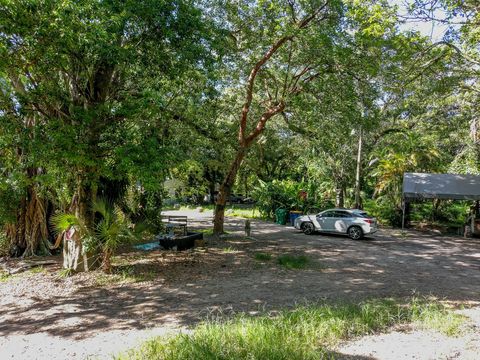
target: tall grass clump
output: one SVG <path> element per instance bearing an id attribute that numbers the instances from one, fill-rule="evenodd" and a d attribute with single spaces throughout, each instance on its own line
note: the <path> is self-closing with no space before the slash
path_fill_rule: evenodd
<path id="1" fill-rule="evenodd" d="M 448 336 L 457 336 L 461 334 L 462 326 L 465 320 L 463 316 L 456 314 L 449 310 L 439 303 L 435 302 L 431 302 L 427 303 L 414 299 L 411 304 L 411 314 L 412 322 L 421 328 L 430 329 L 435 330 Z"/>
<path id="2" fill-rule="evenodd" d="M 441 323 L 448 323 L 452 325 L 443 327 L 446 334 L 457 334 L 463 318 L 452 313 L 441 305 L 436 303 L 426 303 L 415 300 L 405 305 L 392 300 L 378 300 L 355 304 L 308 306 L 299 307 L 293 310 L 286 310 L 273 317 L 267 315 L 255 317 L 241 315 L 232 319 L 211 321 L 199 325 L 189 334 L 181 334 L 165 338 L 156 338 L 145 343 L 138 349 L 134 350 L 116 359 L 163 359 L 167 360 L 200 359 L 223 359 L 244 360 L 265 359 L 280 360 L 326 359 L 335 357 L 328 349 L 342 341 L 358 336 L 383 331 L 396 324 L 421 323 L 422 327 L 435 327 Z"/>

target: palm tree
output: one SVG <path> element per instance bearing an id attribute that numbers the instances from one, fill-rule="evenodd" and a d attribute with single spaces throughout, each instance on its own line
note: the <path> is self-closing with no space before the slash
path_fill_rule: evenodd
<path id="1" fill-rule="evenodd" d="M 95 235 L 102 252 L 102 267 L 105 272 L 110 273 L 111 271 L 111 258 L 118 246 L 130 242 L 138 237 L 139 233 L 137 226 L 137 231 L 134 231 L 135 227 L 131 223 L 119 207 L 103 199 L 97 199 L 93 205 L 93 211 L 101 217 L 95 226 Z"/>
<path id="2" fill-rule="evenodd" d="M 72 214 L 64 213 L 60 213 L 52 217 L 52 222 L 58 234 L 55 248 L 59 246 L 62 239 L 63 239 L 63 268 L 70 272 L 79 271 L 87 271 L 92 269 L 95 264 L 95 258 L 89 259 L 88 254 L 95 250 L 96 246 L 95 239 L 92 232 L 79 217 Z"/>
<path id="3" fill-rule="evenodd" d="M 111 273 L 111 259 L 116 249 L 121 245 L 138 238 L 143 228 L 141 224 L 133 225 L 119 207 L 103 199 L 96 199 L 92 205 L 92 210 L 96 216 L 96 221 L 93 229 L 88 228 L 79 218 L 72 214 L 59 214 L 53 217 L 53 222 L 56 229 L 62 235 L 74 226 L 76 232 L 75 245 L 78 247 L 73 251 L 64 251 L 64 267 L 73 271 L 77 271 L 78 258 L 81 255 L 85 257 L 87 252 L 101 253 L 102 264 L 102 268 L 106 273 Z M 65 257 L 76 256 L 77 258 L 65 261 Z"/>

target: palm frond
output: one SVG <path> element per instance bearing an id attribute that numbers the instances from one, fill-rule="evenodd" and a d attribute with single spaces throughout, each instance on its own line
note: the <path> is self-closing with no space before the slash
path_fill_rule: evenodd
<path id="1" fill-rule="evenodd" d="M 53 224 L 56 231 L 59 232 L 67 231 L 72 225 L 78 227 L 81 232 L 85 234 L 87 231 L 86 227 L 82 220 L 72 214 L 60 213 L 53 216 L 51 220 Z"/>

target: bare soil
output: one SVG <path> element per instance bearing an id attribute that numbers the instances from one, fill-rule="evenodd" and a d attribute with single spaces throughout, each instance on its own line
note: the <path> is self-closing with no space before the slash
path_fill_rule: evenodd
<path id="1" fill-rule="evenodd" d="M 112 353 L 122 351 L 153 335 L 184 329 L 207 317 L 241 312 L 256 313 L 281 309 L 305 302 L 359 301 L 367 298 L 431 296 L 456 306 L 466 305 L 475 309 L 480 303 L 480 240 L 386 229 L 365 240 L 355 242 L 345 237 L 318 234 L 307 236 L 289 227 L 252 220 L 252 238 L 243 238 L 243 219 L 227 218 L 226 229 L 229 233 L 226 238 L 218 240 L 209 239 L 207 248 L 183 252 L 157 251 L 145 252 L 126 249 L 115 258 L 114 274 L 106 276 L 98 272 L 80 274 L 67 278 L 60 277 L 61 257 L 52 257 L 59 262 L 40 271 L 30 271 L 0 281 L 0 358 L 23 359 L 106 358 Z M 389 358 L 379 349 L 392 341 L 386 334 L 385 340 L 365 338 L 361 341 L 368 349 L 352 342 L 340 350 L 348 358 Z M 480 349 L 478 336 L 464 341 L 463 347 L 457 343 L 440 352 L 442 358 L 468 358 L 471 346 L 475 351 Z M 303 270 L 287 270 L 276 263 L 275 258 L 283 254 L 307 255 L 312 265 Z M 199 229 L 211 227 L 211 213 L 186 212 L 190 219 L 190 227 Z M 272 254 L 272 261 L 257 261 L 254 255 L 259 252 Z M 435 358 L 439 353 L 414 352 L 418 359 Z M 422 343 L 426 338 L 435 339 L 429 334 L 423 334 L 418 348 L 427 349 L 431 343 Z M 401 345 L 405 334 L 401 332 L 397 339 Z M 412 358 L 408 352 L 405 358 Z"/>

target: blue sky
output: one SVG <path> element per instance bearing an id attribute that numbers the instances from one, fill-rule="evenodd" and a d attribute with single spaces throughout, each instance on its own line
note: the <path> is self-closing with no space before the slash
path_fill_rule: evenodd
<path id="1" fill-rule="evenodd" d="M 448 24 L 444 24 L 439 22 L 430 21 L 426 21 L 406 20 L 408 21 L 399 28 L 409 30 L 415 30 L 419 31 L 422 35 L 426 36 L 431 37 L 432 41 L 438 41 L 442 39 L 448 28 Z M 399 6 L 399 15 L 407 15 L 407 5 L 413 2 L 410 0 L 389 0 L 390 4 L 394 4 Z M 444 18 L 445 14 L 441 11 L 437 11 L 433 14 L 435 18 Z"/>

